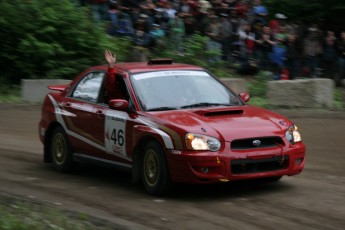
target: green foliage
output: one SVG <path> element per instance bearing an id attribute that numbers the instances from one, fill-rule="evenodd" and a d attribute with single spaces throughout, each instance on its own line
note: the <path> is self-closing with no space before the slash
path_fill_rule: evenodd
<path id="1" fill-rule="evenodd" d="M 173 58 L 174 62 L 183 63 L 187 63 L 193 65 L 200 66 L 210 71 L 210 72 L 218 77 L 228 77 L 228 73 L 224 66 L 226 64 L 221 60 L 215 60 L 215 57 L 221 57 L 221 51 L 211 50 L 207 50 L 207 43 L 209 39 L 207 36 L 203 36 L 199 34 L 195 34 L 188 38 L 184 40 L 183 47 L 184 51 L 182 55 L 177 53 L 170 44 L 173 44 L 174 41 L 168 38 L 163 42 L 162 41 L 162 46 L 155 48 L 151 54 L 152 57 L 164 57 Z"/>
<path id="2" fill-rule="evenodd" d="M 42 204 L 28 202 L 26 201 L 12 200 L 4 198 L 0 198 L 0 229 L 7 230 L 19 229 L 22 230 L 29 230 L 36 229 L 34 230 L 57 229 L 61 230 L 66 229 L 76 230 L 87 229 L 110 229 L 107 222 L 99 223 L 97 226 L 90 222 L 90 217 L 85 214 L 77 214 L 62 211 L 54 207 Z"/>
<path id="3" fill-rule="evenodd" d="M 331 25 L 338 25 L 334 28 L 344 29 L 342 27 L 345 23 L 345 19 L 343 16 L 345 9 L 345 5 L 343 0 L 326 0 L 328 1 L 320 0 L 311 0 L 307 1 L 293 0 L 262 0 L 263 4 L 267 6 L 272 17 L 276 13 L 282 13 L 288 16 L 291 21 L 300 21 L 306 23 L 320 23 L 320 20 L 327 27 L 323 29 L 329 29 Z"/>
<path id="4" fill-rule="evenodd" d="M 345 108 L 345 92 L 344 88 L 342 88 L 338 87 L 340 88 L 335 88 L 334 93 L 333 109 L 336 110 L 344 110 Z"/>
<path id="5" fill-rule="evenodd" d="M 1 84 L 1 80 L 0 82 L 0 103 L 14 103 L 21 102 L 20 87 L 21 86 L 15 85 L 11 85 Z"/>
<path id="6" fill-rule="evenodd" d="M 90 14 L 89 9 L 80 7 L 68 0 L 53 1 L 49 0 L 13 0 L 11 1 L 0 1 L 0 7 L 2 10 L 0 17 L 0 42 L 1 60 L 0 67 L 2 71 L 1 75 L 2 81 L 18 84 L 22 78 L 28 79 L 39 78 L 65 78 L 70 79 L 82 70 L 92 65 L 100 64 L 104 62 L 103 53 L 104 49 L 116 50 L 119 59 L 126 57 L 126 53 L 117 48 L 121 45 L 125 49 L 126 41 L 119 39 L 116 41 L 108 36 L 104 30 L 104 26 L 94 23 L 88 15 Z"/>
<path id="7" fill-rule="evenodd" d="M 104 49 L 110 50 L 111 51 L 116 54 L 117 60 L 117 61 L 122 62 L 126 62 L 130 61 L 132 42 L 133 41 L 129 38 L 125 37 L 108 37 L 108 40 L 111 42 L 104 45 Z M 104 60 L 103 56 L 102 55 L 102 60 Z M 103 52 L 100 53 L 103 55 Z"/>
<path id="8" fill-rule="evenodd" d="M 264 108 L 271 109 L 271 106 L 269 104 L 267 99 L 258 97 L 253 97 L 253 99 L 252 97 L 248 103 L 249 104 L 255 106 L 261 107 Z"/>
<path id="9" fill-rule="evenodd" d="M 267 86 L 267 82 L 272 79 L 272 75 L 270 72 L 262 71 L 260 72 L 259 72 L 257 76 L 255 76 L 253 80 L 248 84 L 249 90 L 251 97 L 253 97 L 266 98 Z"/>

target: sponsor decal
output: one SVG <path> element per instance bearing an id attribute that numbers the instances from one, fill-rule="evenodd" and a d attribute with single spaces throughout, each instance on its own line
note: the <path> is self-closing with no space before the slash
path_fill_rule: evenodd
<path id="1" fill-rule="evenodd" d="M 131 118 L 129 118 L 127 113 L 119 111 L 107 111 L 105 119 L 105 148 L 107 153 L 117 155 L 121 155 L 125 157 L 127 157 L 126 150 L 126 122 Z"/>
<path id="2" fill-rule="evenodd" d="M 133 77 L 136 81 L 137 80 L 152 78 L 168 76 L 201 76 L 210 77 L 208 73 L 203 71 L 181 71 L 178 70 L 174 71 L 160 71 L 145 73 L 137 74 L 133 75 Z"/>
<path id="3" fill-rule="evenodd" d="M 171 137 L 167 134 L 165 130 L 163 132 L 163 127 L 158 127 L 160 128 L 153 127 L 154 124 L 149 121 L 146 121 L 142 119 L 138 119 L 141 123 L 148 126 L 149 127 L 161 136 L 164 142 L 166 148 L 169 149 L 173 149 L 173 143 Z"/>
<path id="4" fill-rule="evenodd" d="M 173 154 L 180 155 L 182 152 L 183 151 L 175 150 L 171 150 L 171 154 Z"/>

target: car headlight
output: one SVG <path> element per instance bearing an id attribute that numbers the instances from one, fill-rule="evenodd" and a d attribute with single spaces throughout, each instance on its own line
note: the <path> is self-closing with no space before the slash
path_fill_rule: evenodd
<path id="1" fill-rule="evenodd" d="M 286 137 L 289 141 L 292 144 L 296 144 L 294 143 L 300 142 L 302 141 L 301 136 L 298 130 L 298 127 L 295 125 L 290 126 L 289 128 L 286 132 Z"/>
<path id="2" fill-rule="evenodd" d="M 185 137 L 185 139 L 186 145 L 188 150 L 202 150 L 217 151 L 220 149 L 221 145 L 220 141 L 218 139 L 211 137 L 203 135 L 190 133 L 187 133 Z"/>

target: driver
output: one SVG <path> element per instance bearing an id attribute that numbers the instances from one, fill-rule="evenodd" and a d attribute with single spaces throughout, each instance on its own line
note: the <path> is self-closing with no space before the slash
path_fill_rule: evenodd
<path id="1" fill-rule="evenodd" d="M 105 58 L 108 64 L 108 69 L 105 81 L 106 101 L 108 101 L 114 99 L 126 99 L 122 89 L 121 88 L 119 82 L 123 79 L 117 79 L 116 72 L 114 66 L 116 62 L 116 55 L 112 53 L 108 50 L 105 50 Z"/>

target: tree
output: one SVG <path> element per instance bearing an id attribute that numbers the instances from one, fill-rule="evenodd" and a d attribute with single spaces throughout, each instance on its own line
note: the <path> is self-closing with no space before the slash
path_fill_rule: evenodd
<path id="1" fill-rule="evenodd" d="M 22 78 L 30 79 L 33 78 L 64 78 L 71 79 L 82 70 L 91 65 L 96 65 L 104 62 L 103 55 L 103 50 L 107 49 L 119 51 L 118 46 L 128 46 L 129 42 L 122 39 L 118 39 L 115 44 L 114 40 L 107 36 L 103 25 L 97 24 L 88 16 L 88 9 L 77 5 L 68 0 L 51 1 L 51 0 L 14 0 L 10 1 L 0 1 L 0 7 L 2 10 L 0 17 L 0 46 L 1 58 L 0 67 L 1 71 L 0 78 L 2 82 L 13 83 L 18 84 Z M 119 59 L 125 58 L 126 52 L 117 52 Z"/>
<path id="2" fill-rule="evenodd" d="M 269 8 L 270 14 L 272 16 L 276 13 L 282 13 L 288 16 L 290 20 L 294 21 L 298 21 L 302 22 L 306 24 L 313 23 L 319 23 L 323 28 L 321 29 L 344 30 L 343 26 L 345 23 L 345 19 L 343 15 L 345 11 L 345 5 L 343 0 L 310 0 L 306 1 L 294 0 L 262 0 L 263 4 Z"/>

